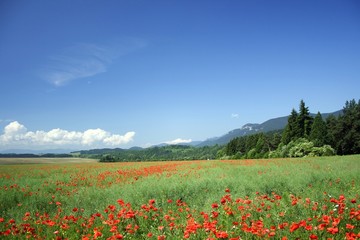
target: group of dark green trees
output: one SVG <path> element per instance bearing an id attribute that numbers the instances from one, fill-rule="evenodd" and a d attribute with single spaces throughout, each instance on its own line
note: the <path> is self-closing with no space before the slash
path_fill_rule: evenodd
<path id="1" fill-rule="evenodd" d="M 217 146 L 208 146 L 198 147 L 182 145 L 170 145 L 166 146 L 158 146 L 142 149 L 124 149 L 119 151 L 108 152 L 104 154 L 93 155 L 89 155 L 86 157 L 92 157 L 99 158 L 101 162 L 135 161 L 154 161 L 177 160 L 202 160 L 213 159 L 217 158 L 217 153 L 223 146 L 215 145 Z"/>
<path id="2" fill-rule="evenodd" d="M 299 111 L 293 109 L 288 119 L 288 122 L 284 130 L 267 133 L 260 133 L 248 136 L 240 137 L 231 140 L 225 147 L 224 156 L 230 158 L 256 158 L 279 157 L 292 157 L 315 156 L 358 154 L 360 153 L 360 101 L 351 100 L 346 102 L 342 112 L 337 116 L 331 115 L 324 120 L 319 111 L 315 117 L 311 115 L 303 100 L 300 103 Z"/>
<path id="3" fill-rule="evenodd" d="M 273 131 L 275 132 L 261 133 L 253 134 L 235 138 L 230 141 L 224 148 L 224 152 L 222 158 L 234 159 L 238 159 L 267 158 L 270 152 L 276 150 L 278 146 L 281 142 L 281 131 Z"/>

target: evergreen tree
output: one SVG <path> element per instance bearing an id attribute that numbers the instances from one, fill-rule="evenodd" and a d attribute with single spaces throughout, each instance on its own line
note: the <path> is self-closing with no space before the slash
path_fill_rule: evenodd
<path id="1" fill-rule="evenodd" d="M 258 136 L 255 148 L 256 151 L 255 151 L 258 156 L 259 157 L 263 157 L 264 154 L 269 151 L 269 146 L 266 137 L 263 133 L 259 133 Z"/>
<path id="2" fill-rule="evenodd" d="M 338 118 L 338 124 L 334 130 L 335 136 L 338 141 L 337 147 L 336 149 L 338 154 L 344 155 L 349 154 L 356 154 L 360 153 L 360 99 L 358 103 L 354 99 L 350 101 L 347 101 L 343 110 L 343 115 Z"/>
<path id="3" fill-rule="evenodd" d="M 310 113 L 308 107 L 305 106 L 305 102 L 302 100 L 301 100 L 299 109 L 299 113 L 297 121 L 298 125 L 299 128 L 297 133 L 296 134 L 296 138 L 300 138 L 304 137 L 305 138 L 309 138 L 310 133 L 313 120 L 313 119 L 310 115 Z"/>
<path id="4" fill-rule="evenodd" d="M 233 139 L 226 145 L 225 150 L 226 155 L 230 156 L 235 154 L 237 151 L 237 142 L 238 138 L 235 138 Z"/>
<path id="5" fill-rule="evenodd" d="M 248 138 L 244 137 L 241 137 L 237 138 L 237 146 L 236 144 L 237 149 L 237 153 L 242 154 L 244 154 L 246 151 L 246 139 Z"/>
<path id="6" fill-rule="evenodd" d="M 254 148 L 256 147 L 259 136 L 259 134 L 252 134 L 254 135 L 250 135 L 246 136 L 246 152 L 248 152 Z"/>
<path id="7" fill-rule="evenodd" d="M 321 115 L 320 112 L 318 112 L 314 119 L 311 129 L 311 130 L 309 138 L 314 144 L 317 147 L 323 146 L 325 143 L 327 133 L 327 129 L 326 124 L 323 120 Z"/>
<path id="8" fill-rule="evenodd" d="M 279 145 L 282 141 L 282 137 L 280 133 L 276 132 L 275 132 L 272 137 L 270 141 L 270 151 L 272 151 L 276 150 Z"/>
<path id="9" fill-rule="evenodd" d="M 335 149 L 337 149 L 337 146 L 336 135 L 338 131 L 336 130 L 339 124 L 338 123 L 338 119 L 333 115 L 331 115 L 327 117 L 326 121 L 327 135 L 326 133 L 325 143 L 331 146 Z"/>
<path id="10" fill-rule="evenodd" d="M 298 117 L 299 116 L 296 110 L 294 109 L 293 108 L 291 114 L 288 119 L 288 123 L 286 126 L 282 135 L 282 143 L 286 145 L 287 144 L 291 141 L 297 138 L 298 132 L 299 132 Z"/>
<path id="11" fill-rule="evenodd" d="M 303 100 L 301 100 L 299 109 L 299 113 L 294 109 L 293 108 L 291 114 L 288 119 L 288 123 L 285 128 L 282 136 L 282 140 L 281 142 L 285 145 L 300 138 L 309 138 L 313 121 L 313 119 L 310 115 L 310 113 Z"/>

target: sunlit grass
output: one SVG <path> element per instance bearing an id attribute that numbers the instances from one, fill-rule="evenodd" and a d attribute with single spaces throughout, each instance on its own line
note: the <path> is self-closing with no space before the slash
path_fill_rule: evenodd
<path id="1" fill-rule="evenodd" d="M 26 236 L 52 239 L 57 237 L 70 238 L 125 237 L 129 239 L 156 238 L 164 236 L 168 239 L 191 238 L 195 239 L 240 237 L 244 239 L 253 238 L 287 237 L 291 239 L 298 237 L 302 239 L 317 236 L 319 240 L 326 236 L 330 237 L 343 238 L 359 232 L 360 210 L 358 205 L 360 193 L 360 155 L 339 157 L 288 159 L 201 161 L 126 163 L 95 163 L 0 166 L 0 233 L 9 237 Z M 322 228 L 322 216 L 329 216 L 331 221 Z M 300 223 L 304 225 L 295 230 L 290 225 Z M 125 217 L 125 213 L 133 210 L 135 216 Z M 338 212 L 339 206 L 344 208 L 342 214 Z M 109 210 L 109 206 L 116 206 L 115 210 Z M 120 198 L 125 205 L 117 203 Z M 329 228 L 338 228 L 337 232 Z M 152 198 L 154 203 L 148 203 Z M 212 228 L 205 227 L 212 224 Z M 67 218 L 76 218 L 71 221 Z"/>

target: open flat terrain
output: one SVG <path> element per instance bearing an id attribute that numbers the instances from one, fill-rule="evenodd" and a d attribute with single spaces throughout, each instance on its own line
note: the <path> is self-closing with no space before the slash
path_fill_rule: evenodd
<path id="1" fill-rule="evenodd" d="M 0 166 L 0 238 L 13 239 L 136 239 L 319 239 L 360 239 L 360 155 L 324 157 L 315 158 L 205 161 L 184 161 L 120 163 L 99 163 L 95 162 L 58 164 L 6 165 Z"/>
<path id="2" fill-rule="evenodd" d="M 98 161 L 93 159 L 77 158 L 0 158 L 0 165 L 9 165 L 28 164 L 56 164 L 75 163 L 87 163 L 96 162 Z"/>

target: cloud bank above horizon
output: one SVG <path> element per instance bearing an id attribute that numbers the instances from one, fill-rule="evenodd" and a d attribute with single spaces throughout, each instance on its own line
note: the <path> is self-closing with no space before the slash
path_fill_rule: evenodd
<path id="1" fill-rule="evenodd" d="M 109 146 L 113 147 L 126 144 L 133 141 L 135 134 L 133 131 L 128 132 L 123 135 L 115 134 L 111 133 L 99 128 L 86 130 L 82 132 L 78 131 L 69 131 L 58 128 L 47 131 L 40 130 L 34 131 L 28 131 L 26 127 L 17 121 L 13 121 L 4 127 L 3 133 L 0 137 L 0 148 L 9 147 L 24 147 L 38 149 L 47 148 L 72 147 L 86 147 L 84 148 Z"/>

